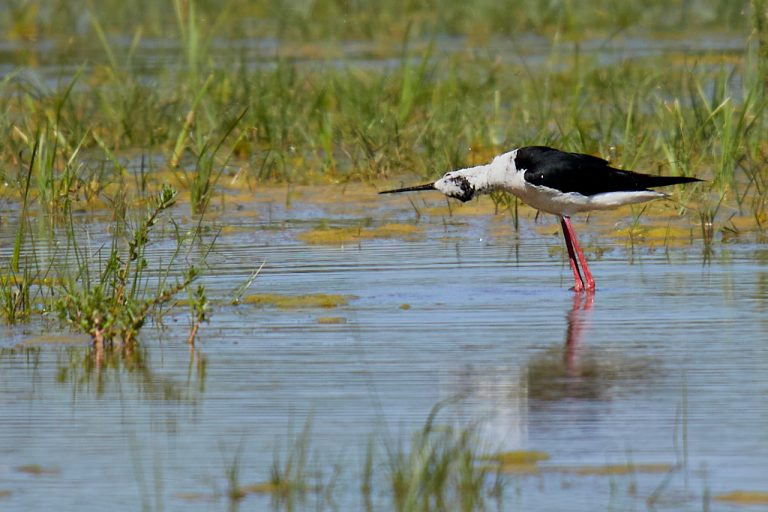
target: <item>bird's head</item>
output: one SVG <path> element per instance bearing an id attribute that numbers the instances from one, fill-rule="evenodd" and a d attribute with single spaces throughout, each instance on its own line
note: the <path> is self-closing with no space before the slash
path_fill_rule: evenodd
<path id="1" fill-rule="evenodd" d="M 463 202 L 469 201 L 475 194 L 476 188 L 471 175 L 467 175 L 467 171 L 471 169 L 463 169 L 465 170 L 452 171 L 447 173 L 440 179 L 434 183 L 434 188 L 440 191 L 449 197 L 455 198 Z"/>
<path id="2" fill-rule="evenodd" d="M 481 166 L 470 168 L 447 172 L 444 176 L 435 182 L 416 186 L 384 191 L 379 194 L 395 193 L 424 190 L 437 190 L 448 196 L 464 202 L 468 201 L 473 198 L 477 191 L 483 189 L 482 184 L 486 182 L 487 166 Z"/>

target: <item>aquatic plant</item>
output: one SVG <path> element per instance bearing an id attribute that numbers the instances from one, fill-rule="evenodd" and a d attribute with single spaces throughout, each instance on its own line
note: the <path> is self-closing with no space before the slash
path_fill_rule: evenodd
<path id="1" fill-rule="evenodd" d="M 159 215 L 176 203 L 176 191 L 168 186 L 164 186 L 133 231 L 126 248 L 120 245 L 117 237 L 113 238 L 106 260 L 94 262 L 86 249 L 79 247 L 74 236 L 69 237 L 77 266 L 72 273 L 63 273 L 61 285 L 56 287 L 57 294 L 56 309 L 60 318 L 77 331 L 84 332 L 90 336 L 95 347 L 102 349 L 118 341 L 125 345 L 135 342 L 139 331 L 150 314 L 175 298 L 178 293 L 189 288 L 199 275 L 194 265 L 187 268 L 182 277 L 171 284 L 166 281 L 171 264 L 164 270 L 165 278 L 160 279 L 156 289 L 149 290 L 144 276 L 149 266 L 144 253 L 150 241 L 150 233 L 159 220 Z M 197 319 L 204 319 L 204 291 L 199 288 L 195 293 L 197 304 Z M 94 271 L 96 266 L 101 267 L 98 273 Z"/>
<path id="2" fill-rule="evenodd" d="M 440 403 L 433 408 L 423 428 L 413 435 L 409 448 L 389 449 L 388 456 L 387 476 L 390 484 L 390 491 L 396 510 L 401 511 L 454 510 L 481 510 L 485 508 L 485 498 L 491 494 L 488 481 L 493 472 L 491 465 L 477 463 L 481 458 L 479 443 L 472 428 L 457 428 L 435 424 L 437 414 L 444 404 Z"/>

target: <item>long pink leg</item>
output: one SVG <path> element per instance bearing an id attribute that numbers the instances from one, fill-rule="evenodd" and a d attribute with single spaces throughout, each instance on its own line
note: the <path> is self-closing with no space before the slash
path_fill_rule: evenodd
<path id="1" fill-rule="evenodd" d="M 575 252 L 578 257 L 584 277 L 585 283 L 585 288 L 587 292 L 594 292 L 595 288 L 595 282 L 592 276 L 585 256 L 579 245 L 578 240 L 571 224 L 570 217 L 562 217 L 562 222 L 567 231 Z"/>
<path id="2" fill-rule="evenodd" d="M 566 246 L 569 256 L 569 262 L 574 278 L 574 291 L 579 292 L 584 291 L 584 284 L 580 275 L 575 255 L 574 248 L 566 221 L 567 217 L 561 217 L 561 225 Z"/>
<path id="3" fill-rule="evenodd" d="M 565 355 L 566 368 L 570 376 L 578 376 L 580 373 L 580 364 L 584 350 L 582 343 L 585 332 L 588 326 L 588 312 L 592 307 L 594 303 L 595 295 L 591 293 L 587 293 L 585 298 L 583 294 L 574 294 L 573 299 L 573 306 L 567 317 L 568 323 L 568 327 L 566 332 Z"/>

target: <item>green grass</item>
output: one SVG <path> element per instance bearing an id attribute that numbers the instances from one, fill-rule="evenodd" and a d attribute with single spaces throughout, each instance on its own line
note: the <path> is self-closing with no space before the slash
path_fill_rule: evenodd
<path id="1" fill-rule="evenodd" d="M 398 67 L 360 65 L 351 60 L 328 61 L 322 57 L 309 66 L 280 56 L 255 67 L 241 52 L 212 52 L 212 37 L 234 30 L 223 16 L 204 26 L 192 2 L 187 11 L 175 1 L 175 23 L 169 27 L 179 46 L 175 63 L 150 71 L 152 80 L 142 80 L 143 64 L 135 55 L 146 37 L 143 26 L 125 32 L 133 36 L 130 46 L 116 46 L 107 20 L 94 17 L 91 25 L 101 43 L 87 58 L 94 63 L 63 79 L 62 88 L 42 89 L 17 77 L 3 83 L 0 107 L 6 114 L 0 122 L 13 136 L 0 152 L 1 160 L 11 165 L 37 142 L 39 149 L 32 191 L 47 204 L 77 190 L 80 196 L 98 197 L 110 181 L 120 181 L 125 154 L 163 155 L 168 169 L 175 170 L 179 187 L 191 190 L 193 210 L 200 211 L 211 200 L 223 169 L 240 169 L 250 181 L 274 180 L 303 183 L 332 180 L 377 179 L 411 173 L 433 176 L 447 169 L 488 159 L 493 154 L 521 144 L 541 143 L 613 157 L 617 164 L 677 174 L 695 174 L 713 180 L 719 188 L 741 186 L 737 181 L 748 173 L 753 194 L 765 173 L 756 168 L 766 145 L 759 135 L 765 127 L 764 67 L 758 57 L 763 47 L 756 44 L 747 55 L 716 54 L 701 59 L 681 53 L 601 64 L 596 55 L 580 51 L 580 44 L 554 35 L 550 52 L 542 64 L 530 64 L 524 44 L 516 42 L 517 56 L 505 50 L 439 52 L 438 38 L 416 39 L 417 29 L 409 25 L 389 46 L 399 57 Z M 97 148 L 109 158 L 111 170 L 83 154 Z M 734 191 L 740 205 L 753 198 Z M 60 154 L 65 161 L 52 161 L 52 154 Z"/>
<path id="2" fill-rule="evenodd" d="M 91 12 L 102 21 L 106 33 L 133 33 L 137 26 L 149 37 L 165 37 L 169 26 L 178 25 L 191 49 L 203 49 L 210 41 L 206 33 L 192 27 L 193 18 L 206 19 L 210 25 L 224 24 L 233 37 L 269 37 L 287 40 L 319 40 L 338 39 L 387 40 L 396 39 L 409 30 L 419 36 L 434 33 L 475 37 L 507 36 L 523 32 L 546 34 L 556 30 L 576 36 L 585 32 L 609 35 L 626 30 L 674 31 L 693 28 L 726 30 L 740 27 L 745 17 L 743 11 L 746 3 L 726 0 L 699 0 L 691 2 L 669 2 L 650 0 L 640 3 L 591 0 L 586 9 L 584 3 L 559 0 L 516 0 L 500 4 L 491 0 L 481 0 L 470 3 L 442 0 L 415 2 L 411 0 L 392 0 L 384 2 L 369 0 L 350 2 L 338 0 L 320 0 L 287 4 L 278 0 L 230 0 L 224 3 L 207 0 L 194 2 L 142 0 L 128 3 L 111 0 L 100 2 L 54 0 L 16 2 L 0 16 L 0 28 L 12 38 L 23 41 L 44 38 L 67 38 L 61 27 L 75 27 L 82 22 L 82 12 Z M 78 40 L 88 40 L 88 34 L 77 34 Z"/>
<path id="3" fill-rule="evenodd" d="M 414 434 L 408 448 L 399 447 L 395 449 L 388 447 L 388 466 L 385 475 L 390 484 L 389 493 L 392 497 L 395 511 L 457 510 L 468 511 L 486 509 L 486 502 L 493 492 L 490 483 L 494 472 L 490 465 L 480 463 L 482 446 L 472 428 L 458 428 L 436 424 L 437 416 L 442 404 L 438 404 L 433 409 L 423 429 Z"/>

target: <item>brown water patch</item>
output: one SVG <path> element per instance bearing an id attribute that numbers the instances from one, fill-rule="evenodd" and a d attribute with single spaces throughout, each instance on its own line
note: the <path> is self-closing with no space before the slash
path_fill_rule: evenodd
<path id="1" fill-rule="evenodd" d="M 499 464 L 496 469 L 504 473 L 533 474 L 537 473 L 541 470 L 538 465 L 539 462 L 549 460 L 550 457 L 548 453 L 540 451 L 515 450 L 517 451 L 511 451 L 503 452 L 482 458 L 488 461 L 493 461 Z"/>
<path id="2" fill-rule="evenodd" d="M 41 466 L 37 464 L 31 464 L 27 465 L 24 465 L 14 468 L 18 472 L 36 476 L 55 475 L 60 474 L 60 469 L 56 468 L 49 468 Z"/>
<path id="3" fill-rule="evenodd" d="M 174 494 L 174 498 L 185 501 L 200 502 L 214 501 L 216 498 L 212 495 L 203 493 L 195 492 L 182 492 Z"/>
<path id="4" fill-rule="evenodd" d="M 601 476 L 624 475 L 639 473 L 647 473 L 651 474 L 660 473 L 667 473 L 675 469 L 675 465 L 663 463 L 647 463 L 643 464 L 611 464 L 596 466 L 555 466 L 546 468 L 548 471 L 566 473 L 581 476 Z"/>
<path id="5" fill-rule="evenodd" d="M 56 345 L 75 345 L 88 344 L 91 342 L 91 338 L 83 335 L 71 334 L 62 335 L 51 333 L 37 335 L 23 341 L 22 345 L 43 345 L 47 344 Z"/>
<path id="6" fill-rule="evenodd" d="M 271 482 L 262 482 L 260 483 L 256 483 L 241 487 L 240 490 L 245 493 L 256 494 L 271 494 L 275 493 L 282 492 L 282 486 Z"/>
<path id="7" fill-rule="evenodd" d="M 761 226 L 758 223 L 758 218 L 763 224 L 768 218 L 768 213 L 763 212 L 761 215 L 749 216 L 734 216 L 727 220 L 729 227 L 738 231 L 752 231 L 759 230 Z"/>
<path id="8" fill-rule="evenodd" d="M 0 499 L 2 499 L 10 497 L 12 495 L 12 491 L 8 490 L 0 490 Z"/>
<path id="9" fill-rule="evenodd" d="M 738 504 L 751 505 L 764 505 L 768 504 L 768 492 L 764 491 L 745 491 L 737 490 L 729 493 L 713 496 L 716 501 Z"/>
<path id="10" fill-rule="evenodd" d="M 512 451 L 501 452 L 484 458 L 486 460 L 496 461 L 505 464 L 526 464 L 537 463 L 541 461 L 545 461 L 550 459 L 550 455 L 546 452 L 533 450 L 516 450 Z"/>
<path id="11" fill-rule="evenodd" d="M 219 228 L 219 233 L 222 235 L 240 233 L 253 231 L 253 227 L 244 225 L 227 225 Z"/>
<path id="12" fill-rule="evenodd" d="M 284 295 L 282 294 L 266 294 L 254 294 L 247 296 L 242 299 L 242 303 L 253 304 L 259 306 L 270 306 L 282 309 L 321 308 L 334 308 L 347 305 L 350 299 L 355 298 L 349 295 L 329 294 Z"/>
<path id="13" fill-rule="evenodd" d="M 348 320 L 344 317 L 317 317 L 317 323 L 323 325 L 346 324 Z"/>
<path id="14" fill-rule="evenodd" d="M 399 309 L 404 310 L 409 310 L 411 309 L 411 305 L 406 303 L 404 303 L 399 306 Z"/>
<path id="15" fill-rule="evenodd" d="M 538 474 L 541 470 L 538 464 L 533 463 L 529 463 L 511 464 L 503 463 L 496 467 L 490 468 L 501 472 L 501 473 L 524 474 Z"/>
<path id="16" fill-rule="evenodd" d="M 239 487 L 239 491 L 244 494 L 288 494 L 294 492 L 317 492 L 321 491 L 321 486 L 309 486 L 299 483 L 287 481 L 283 481 L 281 482 L 261 482 Z"/>
<path id="17" fill-rule="evenodd" d="M 367 239 L 395 238 L 414 239 L 421 231 L 419 227 L 411 224 L 390 223 L 374 228 L 351 227 L 337 228 L 320 228 L 304 232 L 299 234 L 298 238 L 304 242 L 309 244 L 322 245 L 339 245 Z"/>

